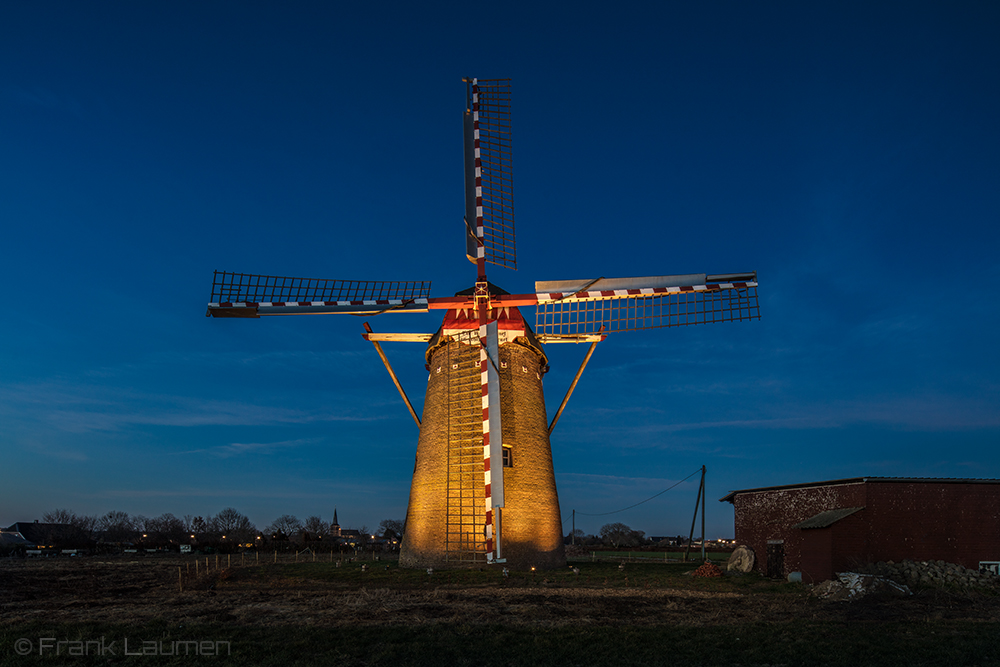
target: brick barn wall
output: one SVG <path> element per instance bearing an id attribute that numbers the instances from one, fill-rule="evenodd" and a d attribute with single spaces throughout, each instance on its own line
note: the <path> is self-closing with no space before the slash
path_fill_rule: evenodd
<path id="1" fill-rule="evenodd" d="M 847 507 L 865 506 L 865 484 L 854 483 L 794 489 L 764 491 L 737 494 L 734 499 L 735 537 L 737 543 L 749 546 L 754 550 L 756 557 L 755 569 L 764 575 L 767 571 L 766 560 L 767 540 L 785 540 L 785 558 L 783 575 L 802 569 L 800 560 L 803 537 L 801 530 L 791 530 L 792 526 L 825 510 Z"/>
<path id="2" fill-rule="evenodd" d="M 784 572 L 801 571 L 806 582 L 829 579 L 834 572 L 851 570 L 864 563 L 891 560 L 943 560 L 976 569 L 981 560 L 1000 560 L 1000 484 L 983 483 L 895 482 L 873 480 L 868 482 L 738 494 L 734 499 L 736 540 L 753 548 L 757 557 L 756 570 L 767 573 L 767 540 L 785 540 Z M 790 527 L 822 511 L 848 507 L 866 508 L 825 528 L 800 530 Z"/>
<path id="3" fill-rule="evenodd" d="M 872 535 L 870 507 L 872 503 L 870 486 L 868 490 L 868 507 L 833 524 L 830 528 L 832 536 L 831 541 L 830 568 L 825 572 L 815 574 L 819 581 L 832 578 L 835 572 L 856 570 L 862 564 L 884 560 L 877 557 Z"/>
<path id="4" fill-rule="evenodd" d="M 832 527 L 817 529 L 812 529 L 801 531 L 800 554 L 799 563 L 804 583 L 817 583 L 830 578 L 833 571 L 832 558 L 833 531 Z"/>
<path id="5" fill-rule="evenodd" d="M 870 533 L 869 537 L 871 560 L 900 560 L 908 558 L 916 560 L 940 559 L 976 569 L 980 560 L 1000 560 L 1000 484 L 966 483 L 924 483 L 880 482 L 876 480 L 868 483 Z"/>

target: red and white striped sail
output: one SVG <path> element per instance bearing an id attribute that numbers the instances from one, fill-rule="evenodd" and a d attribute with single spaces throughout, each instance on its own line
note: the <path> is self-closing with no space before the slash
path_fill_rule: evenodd
<path id="1" fill-rule="evenodd" d="M 396 311 L 427 312 L 431 281 L 357 281 L 276 276 L 215 271 L 207 315 L 218 317 L 257 317 L 264 315 L 348 313 L 350 314 L 377 314 Z"/>
<path id="2" fill-rule="evenodd" d="M 516 270 L 516 255 L 512 189 L 511 102 L 510 80 L 492 80 L 470 79 L 469 99 L 464 117 L 467 256 L 474 263 L 484 262 Z"/>
<path id="3" fill-rule="evenodd" d="M 583 281 L 553 281 L 536 283 L 537 293 L 516 295 L 494 294 L 478 300 L 475 294 L 430 298 L 430 281 L 396 282 L 355 281 L 296 278 L 217 272 L 208 314 L 217 317 L 251 317 L 299 314 L 379 314 L 387 312 L 425 312 L 432 310 L 479 313 L 479 302 L 486 302 L 485 321 L 499 320 L 501 338 L 513 308 L 536 306 L 535 333 L 545 342 L 559 342 L 559 337 L 585 335 L 621 331 L 756 319 L 760 318 L 756 273 L 711 275 L 697 274 Z"/>
<path id="4" fill-rule="evenodd" d="M 760 318 L 756 277 L 755 273 L 711 275 L 696 274 L 587 281 L 557 281 L 536 283 L 537 302 L 535 332 L 541 335 L 572 335 L 591 334 L 756 319 Z"/>

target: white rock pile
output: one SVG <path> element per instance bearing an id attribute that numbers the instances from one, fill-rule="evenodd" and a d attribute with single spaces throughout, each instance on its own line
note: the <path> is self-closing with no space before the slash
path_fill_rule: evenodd
<path id="1" fill-rule="evenodd" d="M 877 575 L 852 572 L 837 573 L 837 579 L 825 581 L 812 588 L 812 594 L 824 598 L 835 601 L 844 600 L 856 600 L 873 593 L 882 593 L 897 597 L 913 595 L 911 591 L 906 585 L 902 585 L 886 577 Z"/>

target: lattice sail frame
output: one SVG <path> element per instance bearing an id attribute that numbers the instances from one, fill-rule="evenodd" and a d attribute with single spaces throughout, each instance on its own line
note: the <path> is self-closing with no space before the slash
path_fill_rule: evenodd
<path id="1" fill-rule="evenodd" d="M 536 312 L 535 334 L 556 334 L 563 335 L 605 333 L 624 331 L 760 319 L 756 282 L 726 283 L 634 290 L 597 291 L 574 293 L 540 294 Z"/>
<path id="2" fill-rule="evenodd" d="M 215 271 L 211 299 L 212 303 L 259 302 L 370 301 L 410 300 L 430 297 L 431 281 L 359 281 L 273 276 Z"/>
<path id="3" fill-rule="evenodd" d="M 477 232 L 483 243 L 486 262 L 516 270 L 516 256 L 512 185 L 512 150 L 511 93 L 510 80 L 472 80 L 472 109 L 476 173 L 477 223 L 482 223 Z"/>
<path id="4" fill-rule="evenodd" d="M 246 316 L 274 314 L 356 312 L 378 313 L 395 309 L 426 310 L 431 287 L 431 281 L 356 281 L 276 276 L 215 271 L 209 305 L 209 315 L 231 316 L 246 310 Z"/>

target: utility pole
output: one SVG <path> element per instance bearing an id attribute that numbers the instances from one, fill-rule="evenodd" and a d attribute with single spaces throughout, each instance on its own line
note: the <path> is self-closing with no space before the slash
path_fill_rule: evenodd
<path id="1" fill-rule="evenodd" d="M 703 562 L 706 562 L 706 552 L 705 517 L 705 498 L 707 495 L 707 490 L 705 483 L 706 468 L 704 464 L 702 467 L 701 488 L 701 542 L 702 546 L 701 553 Z"/>
<path id="2" fill-rule="evenodd" d="M 705 509 L 705 480 L 706 466 L 703 464 L 701 479 L 695 505 L 695 509 L 690 530 L 688 543 L 685 550 L 684 561 L 687 561 L 689 554 L 699 510 L 700 504 L 702 517 L 702 560 L 705 561 L 705 521 L 704 517 Z"/>

